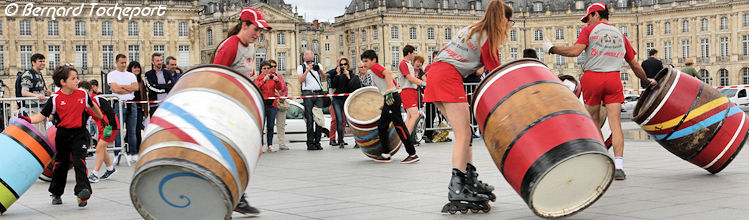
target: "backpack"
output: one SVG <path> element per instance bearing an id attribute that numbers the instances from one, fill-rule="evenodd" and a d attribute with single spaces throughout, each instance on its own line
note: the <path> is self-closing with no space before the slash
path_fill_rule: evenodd
<path id="1" fill-rule="evenodd" d="M 15 96 L 18 97 L 23 97 L 22 92 L 22 88 L 21 84 L 23 72 L 19 72 L 18 71 L 17 76 L 15 83 Z M 31 81 L 32 85 L 36 85 L 37 84 L 39 79 L 38 79 L 36 74 L 31 73 L 32 77 Z"/>

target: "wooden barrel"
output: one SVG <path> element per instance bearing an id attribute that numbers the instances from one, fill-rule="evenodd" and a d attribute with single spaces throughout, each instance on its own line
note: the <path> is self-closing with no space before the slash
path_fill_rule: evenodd
<path id="1" fill-rule="evenodd" d="M 743 111 L 717 90 L 695 78 L 670 67 L 659 72 L 655 78 L 658 82 L 657 86 L 646 91 L 642 94 L 634 110 L 633 119 L 644 130 L 663 147 L 675 155 L 712 173 L 718 173 L 728 165 L 739 152 L 744 143 L 749 125 Z"/>
<path id="2" fill-rule="evenodd" d="M 261 153 L 260 139 L 262 132 L 263 106 L 261 93 L 248 78 L 227 68 L 214 65 L 205 65 L 194 68 L 185 73 L 153 115 L 149 124 L 146 128 L 140 155 L 130 187 L 131 200 L 138 211 L 145 219 L 230 219 L 232 211 L 243 194 L 254 171 Z"/>
<path id="3" fill-rule="evenodd" d="M 0 136 L 0 214 L 5 212 L 35 181 L 42 172 L 44 168 L 52 161 L 52 157 L 55 153 L 55 149 L 46 138 L 34 127 L 25 120 L 14 120 L 9 127 L 4 130 Z"/>
<path id="4" fill-rule="evenodd" d="M 613 180 L 614 164 L 605 147 L 598 129 L 576 96 L 542 63 L 536 60 L 521 59 L 502 66 L 494 70 L 478 85 L 472 105 L 483 138 L 495 164 L 508 182 L 523 199 L 536 215 L 547 218 L 563 217 L 577 213 L 595 202 L 607 189 Z"/>
<path id="5" fill-rule="evenodd" d="M 356 142 L 361 148 L 362 152 L 367 156 L 374 159 L 384 153 L 395 154 L 400 148 L 402 144 L 399 138 L 395 133 L 395 129 L 393 123 L 389 123 L 389 128 L 387 132 L 389 136 L 389 145 L 384 147 L 381 145 L 378 130 L 378 125 L 381 114 L 381 110 L 384 105 L 384 98 L 376 87 L 371 86 L 358 89 L 351 94 L 344 104 L 344 111 L 354 137 Z"/>
<path id="6" fill-rule="evenodd" d="M 608 150 L 612 147 L 612 133 L 611 129 L 607 115 L 607 111 L 605 107 L 601 106 L 599 114 L 599 121 L 602 122 L 599 126 L 603 137 L 605 137 L 604 143 Z M 562 82 L 562 84 L 566 86 L 579 98 L 580 102 L 584 104 L 584 101 L 580 84 L 573 76 L 569 75 L 560 75 L 559 77 Z"/>

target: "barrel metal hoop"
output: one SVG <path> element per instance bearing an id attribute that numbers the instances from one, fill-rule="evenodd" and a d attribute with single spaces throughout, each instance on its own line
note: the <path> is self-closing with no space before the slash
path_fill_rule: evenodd
<path id="1" fill-rule="evenodd" d="M 513 139 L 510 143 L 502 156 L 502 162 L 499 167 L 500 172 L 504 173 L 504 163 L 507 157 L 511 151 L 514 145 L 517 141 L 520 138 L 528 131 L 538 124 L 550 118 L 561 115 L 566 114 L 578 114 L 583 115 L 589 118 L 591 117 L 587 113 L 575 110 L 561 110 L 563 111 L 558 111 L 541 117 L 531 123 L 519 132 Z"/>
<path id="2" fill-rule="evenodd" d="M 11 188 L 10 185 L 8 185 L 1 177 L 0 180 L 0 184 L 1 184 L 12 193 L 15 198 L 17 199 L 21 196 L 14 190 L 16 189 Z M 1 203 L 0 205 L 2 205 Z"/>
<path id="3" fill-rule="evenodd" d="M 480 130 L 485 131 L 486 127 L 491 116 L 496 109 L 505 101 L 511 97 L 516 93 L 528 87 L 539 84 L 544 83 L 551 83 L 558 84 L 564 86 L 560 81 L 545 80 L 541 80 L 539 81 L 535 81 L 524 85 L 517 88 L 506 95 L 494 105 L 494 106 L 488 113 L 485 119 L 484 120 L 483 126 Z"/>
<path id="4" fill-rule="evenodd" d="M 700 84 L 700 88 L 696 97 L 692 104 L 688 110 L 677 125 L 673 127 L 672 131 L 667 134 L 663 139 L 664 140 L 668 140 L 668 138 L 674 134 L 682 124 L 690 113 L 693 111 L 696 105 L 700 99 L 700 96 L 704 88 L 704 84 Z M 686 160 L 688 160 L 697 155 L 698 154 L 694 154 L 688 159 Z"/>
<path id="5" fill-rule="evenodd" d="M 701 153 L 713 140 L 717 134 L 722 128 L 723 125 L 727 119 L 729 115 L 731 107 L 732 102 L 729 101 L 726 110 L 725 109 L 726 112 L 716 128 L 713 133 L 701 147 L 691 155 L 687 158 L 684 159 L 688 161 L 692 159 Z"/>
<path id="6" fill-rule="evenodd" d="M 660 110 L 668 100 L 672 94 L 676 87 L 679 81 L 680 72 L 677 71 L 676 76 L 673 83 L 664 97 L 660 102 L 656 108 L 654 110 L 643 122 L 639 124 L 641 127 L 645 125 L 651 121 Z"/>

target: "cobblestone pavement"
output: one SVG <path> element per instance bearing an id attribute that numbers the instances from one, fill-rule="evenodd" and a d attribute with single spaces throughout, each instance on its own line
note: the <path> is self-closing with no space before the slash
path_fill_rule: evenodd
<path id="1" fill-rule="evenodd" d="M 324 143 L 324 151 L 307 151 L 303 143 L 292 143 L 291 150 L 263 154 L 247 191 L 250 203 L 262 210 L 261 215 L 253 219 L 538 219 L 503 178 L 493 163 L 482 141 L 476 140 L 474 150 L 474 160 L 483 181 L 495 186 L 498 199 L 494 202 L 490 213 L 446 215 L 439 212 L 446 202 L 447 186 L 450 176 L 452 143 L 423 144 L 416 149 L 422 161 L 412 164 L 399 164 L 406 154 L 403 150 L 396 154 L 392 163 L 377 163 L 366 158 L 358 149 L 331 147 Z M 674 156 L 639 131 L 633 122 L 625 122 L 625 163 L 627 180 L 614 182 L 607 192 L 593 206 L 567 219 L 745 219 L 749 214 L 749 162 L 744 151 L 721 173 L 713 175 Z M 48 183 L 38 181 L 2 216 L 2 220 L 17 219 L 141 219 L 131 202 L 128 190 L 134 167 L 118 166 L 118 173 L 111 179 L 92 184 L 94 193 L 86 208 L 78 208 L 72 192 L 74 180 L 71 172 L 62 205 L 52 207 L 47 189 Z M 234 218 L 243 218 L 235 212 Z"/>

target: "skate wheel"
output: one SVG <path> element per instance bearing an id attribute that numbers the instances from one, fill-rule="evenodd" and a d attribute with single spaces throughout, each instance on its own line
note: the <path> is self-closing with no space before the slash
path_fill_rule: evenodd
<path id="1" fill-rule="evenodd" d="M 487 207 L 487 209 L 481 211 L 485 212 L 483 213 L 488 213 L 491 209 L 491 207 L 488 203 L 487 201 L 487 205 L 486 203 Z"/>
<path id="2" fill-rule="evenodd" d="M 492 197 L 491 201 L 494 202 L 496 201 L 496 194 L 492 193 Z"/>
<path id="3" fill-rule="evenodd" d="M 457 212 L 453 210 L 449 210 L 451 211 L 447 211 L 452 215 L 456 213 Z"/>
<path id="4" fill-rule="evenodd" d="M 468 211 L 468 209 L 464 209 L 466 210 L 461 210 L 459 211 L 463 214 L 466 214 Z"/>
<path id="5" fill-rule="evenodd" d="M 481 210 L 472 209 L 471 208 L 471 212 L 473 213 L 477 213 Z"/>

